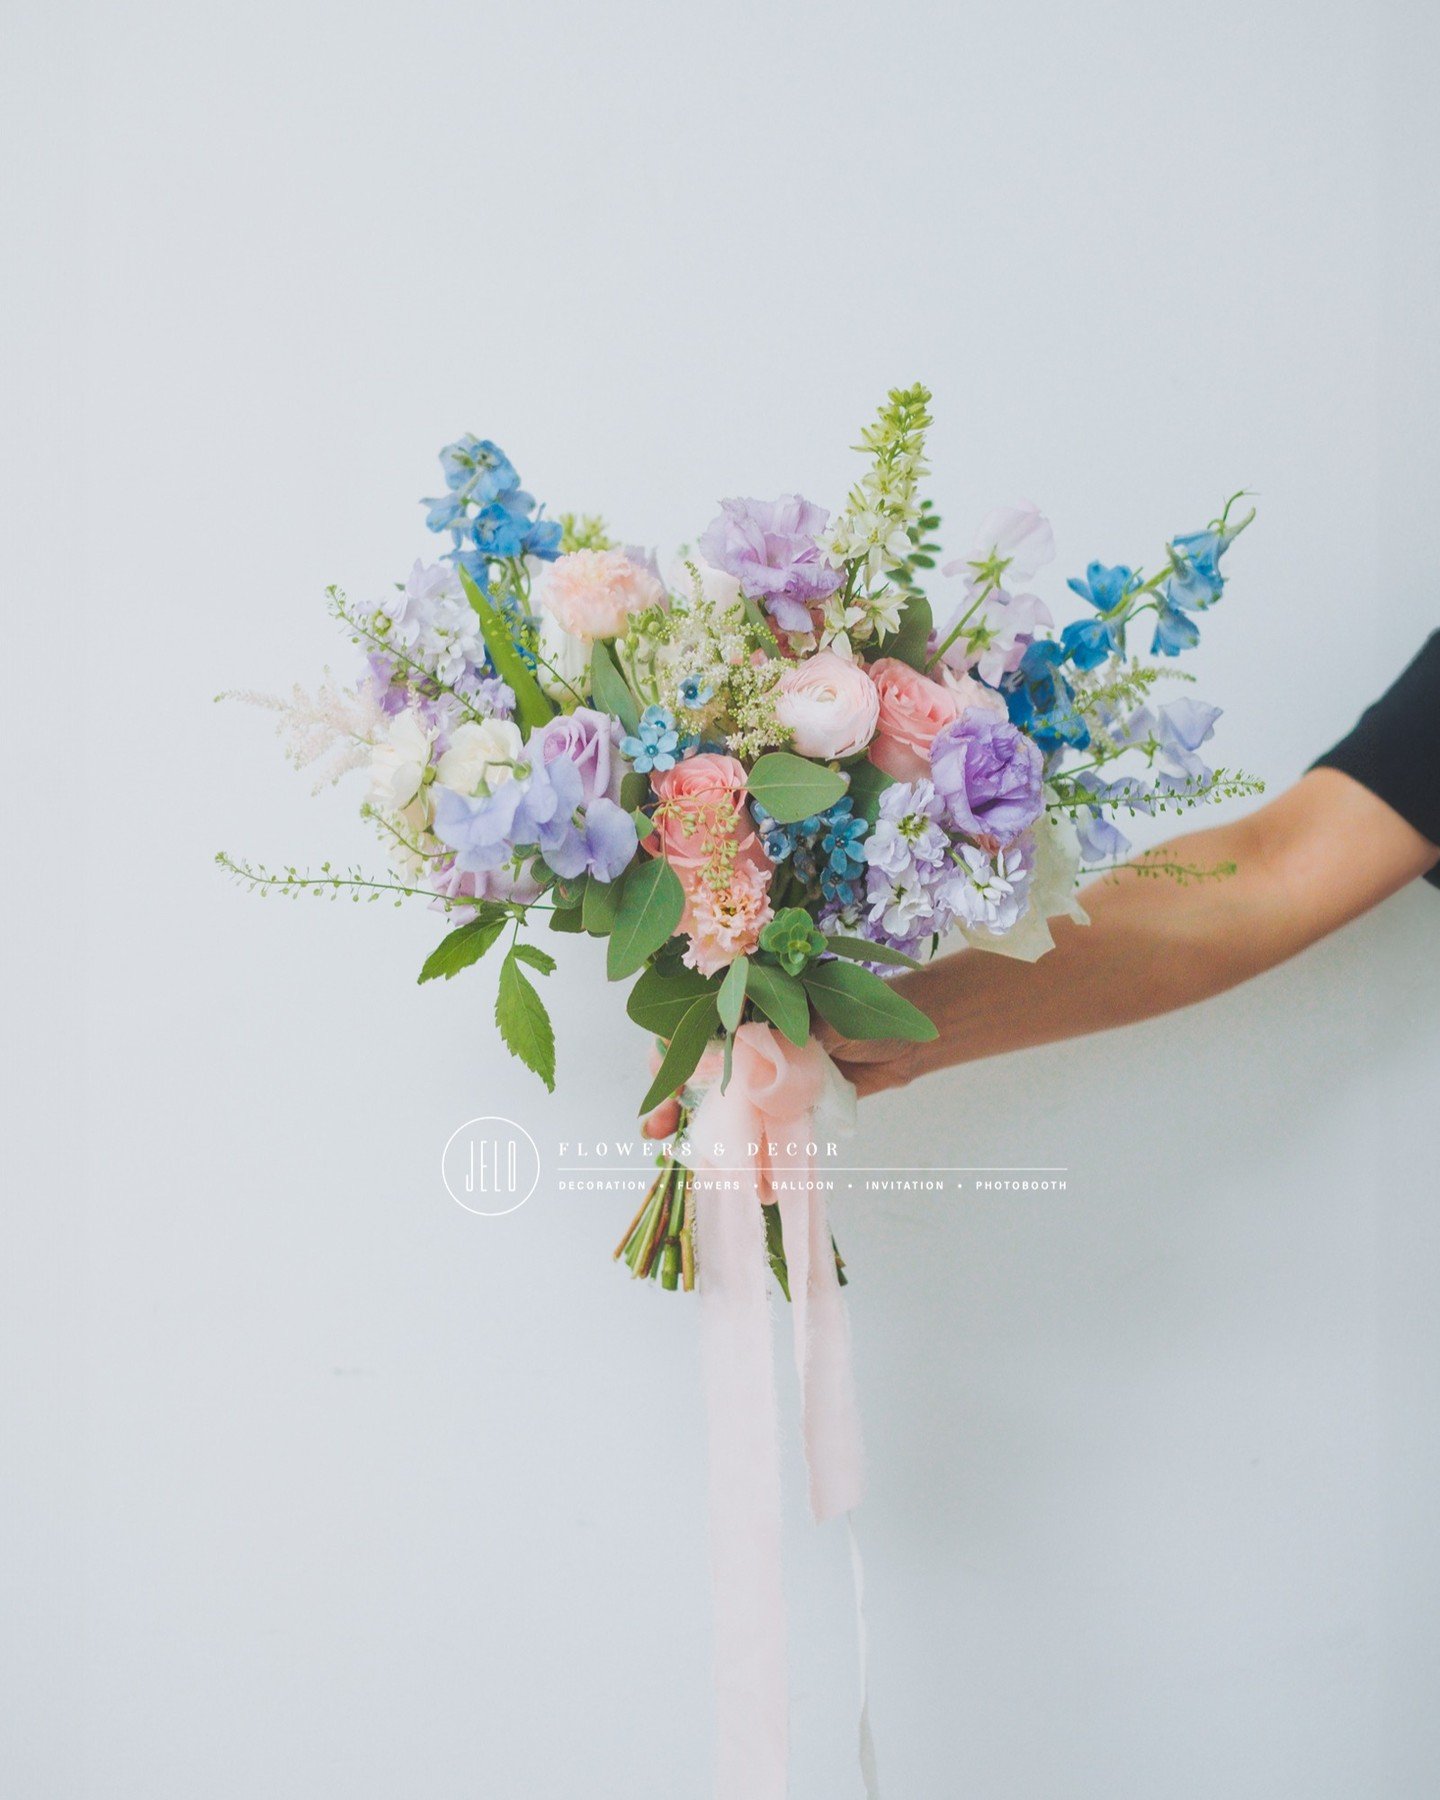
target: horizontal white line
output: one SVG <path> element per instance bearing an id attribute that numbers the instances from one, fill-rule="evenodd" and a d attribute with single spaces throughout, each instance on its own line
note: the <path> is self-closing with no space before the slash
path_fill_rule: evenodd
<path id="1" fill-rule="evenodd" d="M 879 1175 L 903 1174 L 980 1173 L 1068 1173 L 1068 1166 L 943 1166 L 881 1167 L 816 1164 L 809 1171 L 814 1174 L 844 1173 L 861 1173 Z M 655 1165 L 628 1166 L 607 1164 L 601 1161 L 590 1165 L 558 1168 L 557 1173 L 595 1174 L 654 1173 Z M 748 1164 L 731 1167 L 714 1167 L 709 1173 L 741 1173 L 749 1171 L 754 1165 Z M 801 1173 L 801 1165 L 787 1165 L 780 1172 Z"/>

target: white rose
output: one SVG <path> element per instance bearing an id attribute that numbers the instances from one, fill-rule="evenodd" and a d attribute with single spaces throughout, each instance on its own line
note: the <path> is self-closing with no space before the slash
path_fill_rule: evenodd
<path id="1" fill-rule="evenodd" d="M 483 786 L 493 791 L 513 776 L 512 764 L 519 758 L 523 745 L 522 734 L 512 722 L 498 719 L 488 719 L 480 723 L 467 721 L 456 728 L 451 737 L 450 746 L 439 759 L 436 778 L 439 784 L 467 796 L 475 795 Z"/>
<path id="2" fill-rule="evenodd" d="M 391 812 L 402 812 L 419 794 L 429 762 L 434 734 L 426 729 L 414 713 L 406 710 L 393 717 L 385 736 L 372 748 L 370 765 L 371 781 L 370 799 L 373 804 Z"/>
<path id="3" fill-rule="evenodd" d="M 694 581 L 687 560 L 699 574 L 702 596 L 709 603 L 723 608 L 734 605 L 741 597 L 739 579 L 715 567 L 697 556 L 687 559 L 678 557 L 672 560 L 666 571 L 666 583 L 671 592 L 677 595 L 687 604 L 693 599 Z"/>
<path id="4" fill-rule="evenodd" d="M 587 693 L 592 652 L 590 642 L 569 632 L 549 610 L 542 609 L 539 616 L 539 645 L 536 677 L 543 691 L 563 706 L 574 706 Z"/>

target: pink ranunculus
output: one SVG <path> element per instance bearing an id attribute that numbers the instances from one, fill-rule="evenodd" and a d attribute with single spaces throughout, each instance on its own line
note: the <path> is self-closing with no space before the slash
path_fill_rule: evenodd
<path id="1" fill-rule="evenodd" d="M 688 887 L 688 878 L 714 863 L 718 852 L 728 857 L 728 846 L 734 844 L 737 858 L 757 864 L 767 863 L 746 808 L 746 771 L 734 757 L 717 753 L 702 753 L 679 762 L 670 770 L 651 774 L 651 785 L 661 804 L 657 811 L 659 849 Z"/>
<path id="2" fill-rule="evenodd" d="M 562 755 L 573 762 L 581 777 L 585 802 L 602 797 L 618 803 L 624 769 L 616 748 L 620 734 L 618 722 L 605 713 L 579 706 L 571 715 L 556 717 L 532 736 L 529 746 L 548 762 Z"/>
<path id="3" fill-rule="evenodd" d="M 562 556 L 549 567 L 540 585 L 539 602 L 567 633 L 589 642 L 622 634 L 631 615 L 665 602 L 665 588 L 654 572 L 618 551 L 579 550 Z"/>
<path id="4" fill-rule="evenodd" d="M 793 748 L 801 755 L 825 761 L 854 756 L 869 745 L 876 732 L 881 702 L 875 685 L 862 665 L 849 661 L 830 650 L 824 650 L 786 669 L 777 686 L 776 717 L 793 732 Z"/>
<path id="5" fill-rule="evenodd" d="M 959 710 L 955 696 L 946 687 L 897 659 L 883 658 L 870 665 L 869 673 L 878 693 L 878 730 L 870 749 L 870 761 L 897 781 L 914 781 L 929 777 L 929 750 L 937 733 L 956 719 Z"/>

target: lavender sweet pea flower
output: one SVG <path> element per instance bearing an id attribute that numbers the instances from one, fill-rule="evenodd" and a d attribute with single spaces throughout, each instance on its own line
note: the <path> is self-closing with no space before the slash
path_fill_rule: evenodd
<path id="1" fill-rule="evenodd" d="M 1158 760 L 1161 766 L 1161 782 L 1174 784 L 1207 780 L 1212 772 L 1196 752 L 1211 735 L 1223 710 L 1186 696 L 1159 706 L 1155 724 L 1155 736 L 1159 744 Z"/>
<path id="2" fill-rule="evenodd" d="M 970 709 L 936 736 L 931 748 L 932 780 L 945 802 L 949 819 L 956 828 L 974 836 L 994 838 L 1001 846 L 1010 844 L 1036 821 L 1042 810 L 1043 757 L 1037 745 L 1013 725 Z"/>
<path id="3" fill-rule="evenodd" d="M 841 584 L 842 573 L 827 563 L 817 542 L 829 519 L 827 510 L 792 493 L 769 503 L 752 499 L 723 500 L 722 511 L 699 540 L 698 549 L 709 564 L 736 577 L 745 596 L 761 600 L 774 622 L 784 630 L 803 634 L 813 629 L 809 603 L 829 597 Z"/>
<path id="4" fill-rule="evenodd" d="M 545 850 L 545 861 L 556 873 L 568 880 L 586 872 L 605 883 L 615 881 L 633 859 L 638 845 L 638 833 L 632 817 L 614 802 L 602 797 L 591 800 L 578 824 L 566 819 L 566 828 Z"/>
<path id="5" fill-rule="evenodd" d="M 584 801 L 588 802 L 601 797 L 618 802 L 624 769 L 616 750 L 620 732 L 618 722 L 605 713 L 579 706 L 571 715 L 556 717 L 533 736 L 528 747 L 531 754 L 548 763 L 562 756 L 573 764 L 580 776 Z"/>
<path id="6" fill-rule="evenodd" d="M 512 853 L 514 840 L 511 835 L 524 799 L 525 783 L 514 779 L 503 783 L 488 795 L 472 798 L 443 787 L 435 788 L 434 834 L 455 852 L 455 868 L 465 874 L 483 874 L 498 870 Z"/>

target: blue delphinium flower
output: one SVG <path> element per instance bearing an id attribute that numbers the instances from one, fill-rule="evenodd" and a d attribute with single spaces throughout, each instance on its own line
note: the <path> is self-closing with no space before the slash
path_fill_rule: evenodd
<path id="1" fill-rule="evenodd" d="M 436 532 L 449 532 L 453 543 L 447 559 L 463 568 L 483 591 L 489 591 L 488 566 L 492 561 L 514 559 L 526 554 L 553 561 L 560 553 L 562 530 L 559 522 L 540 517 L 534 497 L 521 488 L 518 471 L 496 444 L 467 435 L 442 449 L 440 459 L 448 492 L 424 501 L 427 527 Z"/>
<path id="2" fill-rule="evenodd" d="M 520 484 L 518 472 L 500 447 L 489 440 L 480 440 L 468 432 L 455 442 L 442 447 L 439 458 L 447 487 L 466 501 L 473 500 L 482 505 L 518 489 Z"/>
<path id="3" fill-rule="evenodd" d="M 1199 643 L 1199 630 L 1194 620 L 1172 603 L 1167 589 L 1157 595 L 1156 622 L 1150 653 L 1175 656 Z"/>
<path id="4" fill-rule="evenodd" d="M 1011 722 L 1030 735 L 1043 750 L 1050 751 L 1065 743 L 1081 750 L 1091 741 L 1088 725 L 1074 704 L 1074 690 L 1060 671 L 1069 654 L 1064 643 L 1049 638 L 1030 643 L 1014 676 L 1008 678 L 1004 693 Z"/>
<path id="5" fill-rule="evenodd" d="M 1123 648 L 1124 626 L 1127 611 L 1126 602 L 1141 586 L 1139 578 L 1127 565 L 1106 566 L 1097 561 L 1089 564 L 1084 579 L 1070 578 L 1067 584 L 1071 590 L 1092 605 L 1100 616 L 1092 620 L 1077 621 L 1064 629 L 1062 639 L 1077 668 L 1088 670 Z"/>
<path id="6" fill-rule="evenodd" d="M 629 759 L 637 772 L 667 771 L 675 766 L 679 752 L 679 736 L 674 715 L 662 706 L 650 706 L 639 718 L 636 734 L 623 737 L 620 746 L 621 753 Z"/>
<path id="7" fill-rule="evenodd" d="M 1220 564 L 1225 551 L 1255 515 L 1251 515 L 1233 527 L 1224 516 L 1204 531 L 1179 536 L 1170 543 L 1173 571 L 1157 598 L 1157 622 L 1150 653 L 1174 656 L 1198 643 L 1199 627 L 1189 615 L 1212 606 L 1223 594 L 1225 579 Z"/>

